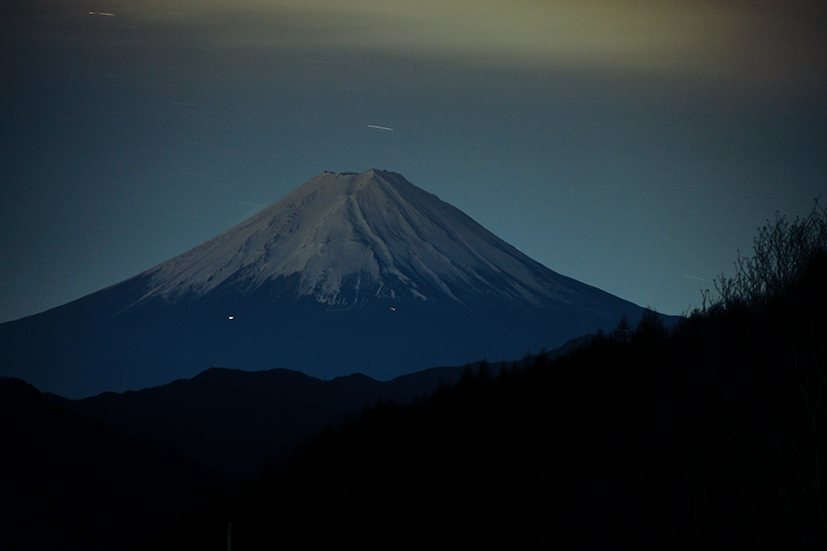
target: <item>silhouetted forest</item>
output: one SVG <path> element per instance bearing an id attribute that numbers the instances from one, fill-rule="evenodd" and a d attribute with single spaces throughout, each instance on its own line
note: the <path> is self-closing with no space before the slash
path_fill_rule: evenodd
<path id="1" fill-rule="evenodd" d="M 382 401 L 302 444 L 293 455 L 271 465 L 254 481 L 231 488 L 189 513 L 176 528 L 153 542 L 156 548 L 234 549 L 398 548 L 419 549 L 435 547 L 604 549 L 621 547 L 668 549 L 827 549 L 827 515 L 824 510 L 827 403 L 827 216 L 818 203 L 811 216 L 791 222 L 780 216 L 759 231 L 753 257 L 737 259 L 735 277 L 716 280 L 719 299 L 706 292 L 703 307 L 689 314 L 671 330 L 651 311 L 635 327 L 625 319 L 564 358 L 549 360 L 540 354 L 494 372 L 487 364 L 466 372 L 456 385 L 442 385 L 431 395 L 404 406 Z"/>

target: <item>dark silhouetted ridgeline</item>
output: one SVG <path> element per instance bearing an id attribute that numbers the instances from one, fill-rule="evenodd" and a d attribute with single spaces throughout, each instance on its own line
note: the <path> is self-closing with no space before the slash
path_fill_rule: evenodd
<path id="1" fill-rule="evenodd" d="M 296 444 L 329 425 L 336 426 L 345 415 L 353 415 L 378 399 L 406 403 L 430 393 L 440 383 L 451 384 L 459 380 L 464 366 L 449 366 L 428 369 L 386 381 L 378 381 L 359 373 L 330 380 L 321 380 L 293 370 L 279 369 L 252 372 L 218 368 L 209 369 L 191 379 L 182 379 L 162 386 L 122 393 L 106 393 L 78 400 L 71 400 L 48 394 L 51 400 L 88 417 L 192 458 L 229 478 L 240 479 L 251 478 L 260 472 L 265 462 L 289 453 Z M 588 338 L 583 337 L 545 354 L 551 358 L 566 353 Z"/>

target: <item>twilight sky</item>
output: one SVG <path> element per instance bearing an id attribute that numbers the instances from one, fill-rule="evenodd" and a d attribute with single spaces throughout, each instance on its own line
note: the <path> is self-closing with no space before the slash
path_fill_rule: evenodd
<path id="1" fill-rule="evenodd" d="M 220 233 L 277 200 L 321 171 L 392 170 L 459 208 L 494 233 L 553 270 L 665 313 L 678 314 L 700 304 L 700 291 L 722 272 L 732 276 L 737 249 L 749 254 L 757 228 L 779 211 L 792 217 L 810 213 L 817 195 L 827 202 L 827 4 L 822 0 L 610 0 L 13 0 L 0 18 L 0 260 L 0 323 L 52 308 L 135 275 Z"/>

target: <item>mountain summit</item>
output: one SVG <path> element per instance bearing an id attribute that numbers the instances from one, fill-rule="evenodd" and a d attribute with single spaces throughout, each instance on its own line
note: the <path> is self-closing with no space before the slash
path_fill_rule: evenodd
<path id="1" fill-rule="evenodd" d="M 468 305 L 495 300 L 530 307 L 542 306 L 549 301 L 573 301 L 577 293 L 561 277 L 510 246 L 457 209 L 408 182 L 399 174 L 374 169 L 361 173 L 326 173 L 315 177 L 273 205 L 234 228 L 177 257 L 146 272 L 150 285 L 142 300 L 159 296 L 171 302 L 214 292 L 229 292 L 247 295 L 266 287 L 271 296 L 309 297 L 329 308 L 349 308 L 378 299 L 405 300 Z"/>
<path id="2" fill-rule="evenodd" d="M 325 378 L 361 372 L 381 380 L 438 365 L 460 364 L 488 357 L 493 360 L 518 358 L 530 349 L 550 348 L 602 326 L 609 327 L 624 313 L 634 320 L 642 314 L 640 307 L 557 273 L 532 260 L 479 225 L 461 211 L 412 184 L 399 174 L 374 169 L 361 173 L 322 173 L 248 220 L 185 253 L 121 283 L 49 311 L 0 325 L 0 375 L 18 376 L 44 390 L 74 397 L 160 385 L 216 366 L 252 370 L 282 367 Z"/>

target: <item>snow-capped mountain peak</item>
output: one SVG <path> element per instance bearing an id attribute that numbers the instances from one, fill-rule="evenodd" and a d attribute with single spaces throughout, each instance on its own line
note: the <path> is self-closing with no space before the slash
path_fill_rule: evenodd
<path id="1" fill-rule="evenodd" d="M 516 250 L 457 209 L 417 187 L 398 174 L 374 169 L 361 173 L 322 173 L 248 220 L 197 247 L 146 272 L 152 282 L 143 298 L 162 297 L 170 302 L 191 296 L 200 296 L 227 287 L 247 294 L 267 285 L 289 285 L 291 294 L 313 298 L 332 307 L 346 307 L 376 298 L 432 300 L 465 303 L 495 295 L 537 306 L 549 299 L 568 302 L 572 291 L 555 281 L 561 277 Z"/>

